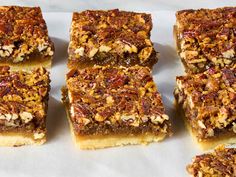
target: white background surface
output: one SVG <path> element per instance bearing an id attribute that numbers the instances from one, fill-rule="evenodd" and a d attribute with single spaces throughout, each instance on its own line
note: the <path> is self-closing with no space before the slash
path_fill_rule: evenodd
<path id="1" fill-rule="evenodd" d="M 113 1 L 107 1 L 103 3 L 96 1 L 82 1 L 78 2 L 74 1 L 63 3 L 65 1 L 39 1 L 33 4 L 34 1 L 17 1 L 1 0 L 0 5 L 6 5 L 16 3 L 23 5 L 42 5 L 43 11 L 67 11 L 98 8 L 121 8 L 129 10 L 147 10 L 152 11 L 153 23 L 152 40 L 155 44 L 155 48 L 159 51 L 161 55 L 160 59 L 153 72 L 155 81 L 162 95 L 168 114 L 173 121 L 174 135 L 160 143 L 155 143 L 148 146 L 131 146 L 93 151 L 82 151 L 75 148 L 71 139 L 64 109 L 60 101 L 60 89 L 64 82 L 66 70 L 67 49 L 69 38 L 69 28 L 71 20 L 71 13 L 44 13 L 50 35 L 55 43 L 56 51 L 51 75 L 52 87 L 50 94 L 48 121 L 48 141 L 45 145 L 37 147 L 0 148 L 0 177 L 76 177 L 80 176 L 87 177 L 93 176 L 104 177 L 161 177 L 182 177 L 187 176 L 185 168 L 193 156 L 202 152 L 193 143 L 183 125 L 182 121 L 176 114 L 173 105 L 173 98 L 172 94 L 175 83 L 175 76 L 183 73 L 183 67 L 175 52 L 174 43 L 172 33 L 172 27 L 175 21 L 174 10 L 177 9 L 195 7 L 213 7 L 227 4 L 232 6 L 234 1 L 198 1 L 198 3 L 185 0 L 178 1 L 137 1 L 128 3 L 123 0 L 113 3 Z M 203 5 L 199 2 L 205 2 Z"/>

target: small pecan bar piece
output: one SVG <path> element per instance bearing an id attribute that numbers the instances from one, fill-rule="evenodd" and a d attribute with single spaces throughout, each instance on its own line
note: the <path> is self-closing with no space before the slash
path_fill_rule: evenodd
<path id="1" fill-rule="evenodd" d="M 47 71 L 43 68 L 39 68 L 33 71 L 29 72 L 25 72 L 21 71 L 17 72 L 11 71 L 8 66 L 1 66 L 0 69 L 0 146 L 17 146 L 33 144 L 43 144 L 46 140 L 46 117 L 48 98 L 48 93 L 50 88 L 49 83 L 49 76 Z"/>
<path id="2" fill-rule="evenodd" d="M 82 149 L 93 149 L 132 144 L 146 144 L 159 141 L 171 134 L 170 129 L 169 117 L 164 113 L 164 109 L 160 94 L 157 92 L 157 88 L 154 83 L 150 73 L 150 69 L 147 67 L 134 66 L 129 68 L 104 66 L 96 66 L 80 70 L 71 70 L 67 75 L 67 90 L 64 90 L 64 101 L 67 106 L 68 116 L 71 127 L 71 130 L 77 145 Z"/>
<path id="3" fill-rule="evenodd" d="M 8 6 L 2 6 L 0 9 L 0 65 L 4 65 L 2 64 L 11 65 L 11 70 L 17 70 L 21 69 L 28 70 L 39 66 L 50 67 L 52 58 L 54 51 L 53 44 L 48 35 L 47 27 L 42 15 L 40 7 L 30 7 Z"/>
<path id="4" fill-rule="evenodd" d="M 184 113 L 187 126 L 194 137 L 203 149 L 207 149 L 215 146 L 220 143 L 226 142 L 227 143 L 236 143 L 236 66 L 232 67 L 234 68 L 214 69 L 211 68 L 204 72 L 199 74 L 195 74 L 183 76 L 176 77 L 177 85 L 174 93 L 177 101 Z"/>
<path id="5" fill-rule="evenodd" d="M 89 10 L 78 13 L 77 12 L 73 13 L 73 16 L 70 33 L 69 53 L 69 60 L 68 65 L 70 69 L 76 67 L 83 68 L 95 65 L 95 64 L 100 65 L 126 66 L 139 65 L 152 67 L 157 61 L 157 56 L 152 43 L 150 40 L 150 32 L 152 28 L 152 20 L 150 14 L 121 11 L 117 9 L 107 11 L 97 10 L 95 11 Z"/>
<path id="6" fill-rule="evenodd" d="M 236 62 L 235 44 L 236 40 L 236 27 L 235 29 L 236 21 L 236 7 L 227 7 L 223 8 L 211 9 L 189 10 L 184 10 L 176 12 L 176 24 L 174 28 L 174 32 L 176 40 L 178 53 L 182 61 L 185 66 L 187 72 L 194 73 L 202 72 L 210 67 L 215 66 L 221 68 L 234 65 Z"/>
<path id="7" fill-rule="evenodd" d="M 217 147 L 214 151 L 215 152 L 200 155 L 196 156 L 193 160 L 192 164 L 191 164 L 187 166 L 187 170 L 191 176 L 196 177 L 235 177 L 236 175 L 236 148 L 226 148 L 222 145 Z"/>

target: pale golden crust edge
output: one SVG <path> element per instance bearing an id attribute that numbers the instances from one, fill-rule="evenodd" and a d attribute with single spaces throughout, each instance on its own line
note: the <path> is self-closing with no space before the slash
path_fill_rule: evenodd
<path id="1" fill-rule="evenodd" d="M 46 141 L 46 136 L 42 137 L 44 138 L 36 139 L 34 138 L 34 134 L 32 133 L 0 133 L 0 146 L 8 146 L 13 147 L 17 146 L 30 145 L 41 145 L 45 143 Z"/>
<path id="2" fill-rule="evenodd" d="M 165 134 L 159 135 L 155 135 L 149 134 L 149 135 L 129 136 L 109 136 L 105 137 L 87 136 L 89 137 L 84 136 L 84 137 L 76 135 L 74 131 L 73 126 L 69 118 L 68 117 L 70 128 L 71 134 L 74 142 L 76 146 L 77 147 L 83 150 L 92 150 L 105 148 L 112 147 L 128 145 L 148 145 L 149 143 L 162 141 L 166 136 Z"/>

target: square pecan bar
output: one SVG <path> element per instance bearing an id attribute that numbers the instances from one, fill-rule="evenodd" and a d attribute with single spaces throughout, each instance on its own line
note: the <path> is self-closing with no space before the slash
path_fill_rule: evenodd
<path id="1" fill-rule="evenodd" d="M 11 70 L 17 70 L 21 69 L 28 70 L 39 66 L 50 67 L 54 50 L 53 44 L 48 35 L 47 27 L 42 15 L 41 9 L 38 7 L 30 7 L 8 6 L 1 6 L 0 9 L 0 65 L 11 65 Z"/>
<path id="2" fill-rule="evenodd" d="M 157 54 L 150 39 L 150 32 L 152 28 L 152 20 L 150 14 L 121 11 L 116 9 L 107 11 L 97 10 L 93 11 L 89 10 L 78 13 L 74 11 L 70 33 L 70 40 L 68 52 L 69 56 L 68 67 L 71 68 L 77 67 L 82 68 L 95 65 L 102 65 L 125 66 L 139 65 L 152 67 L 157 61 Z"/>
<path id="3" fill-rule="evenodd" d="M 236 52 L 235 54 L 236 46 L 236 27 L 235 29 L 236 21 L 236 7 L 226 7 L 224 8 L 211 9 L 189 10 L 184 10 L 176 12 L 176 24 L 174 28 L 176 41 L 177 45 L 177 49 L 180 57 L 185 67 L 187 72 L 194 73 L 202 72 L 210 67 L 214 66 L 218 68 L 222 68 L 226 66 L 233 66 L 236 62 Z"/>
<path id="4" fill-rule="evenodd" d="M 236 143 L 236 64 L 233 68 L 215 69 L 211 68 L 206 71 L 202 73 L 176 77 L 177 85 L 174 93 L 177 101 L 184 113 L 187 126 L 192 134 L 199 144 L 203 149 L 207 149 L 215 146 L 221 143 Z"/>
<path id="5" fill-rule="evenodd" d="M 187 170 L 190 175 L 194 177 L 235 177 L 236 175 L 236 148 L 226 148 L 223 146 L 218 146 L 214 151 L 214 152 L 196 156 L 193 160 L 192 164 L 191 164 L 187 166 Z"/>
<path id="6" fill-rule="evenodd" d="M 49 84 L 49 76 L 47 71 L 43 68 L 39 68 L 29 72 L 20 71 L 18 72 L 10 71 L 10 68 L 6 66 L 1 66 L 0 69 L 0 146 L 19 146 L 23 145 L 36 144 L 38 145 L 44 143 L 46 140 L 46 117 L 48 101 L 48 95 L 50 87 Z"/>
<path id="7" fill-rule="evenodd" d="M 171 134 L 170 127 L 169 117 L 164 113 L 164 109 L 161 97 L 153 80 L 148 67 L 135 66 L 128 68 L 122 67 L 96 66 L 80 70 L 72 69 L 67 75 L 67 90 L 64 90 L 64 101 L 67 106 L 68 116 L 71 128 L 76 144 L 80 146 L 81 149 L 93 149 L 132 144 L 146 144 L 159 141 Z"/>

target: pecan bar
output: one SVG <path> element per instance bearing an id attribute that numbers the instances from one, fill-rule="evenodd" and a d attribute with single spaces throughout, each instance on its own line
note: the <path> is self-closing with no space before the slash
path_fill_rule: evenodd
<path id="1" fill-rule="evenodd" d="M 126 66 L 139 65 L 152 67 L 157 61 L 157 56 L 152 43 L 150 40 L 150 32 L 152 28 L 152 20 L 150 14 L 121 11 L 116 9 L 107 11 L 97 10 L 95 11 L 89 10 L 78 13 L 77 12 L 73 13 L 73 16 L 70 33 L 70 40 L 68 52 L 69 52 L 69 60 L 68 65 L 70 69 L 76 67 L 83 68 L 95 65 L 101 65 Z"/>
<path id="2" fill-rule="evenodd" d="M 38 7 L 30 7 L 8 6 L 2 6 L 0 9 L 0 65 L 4 64 L 13 66 L 10 69 L 28 69 L 39 66 L 50 67 L 52 58 L 54 51 L 53 44 L 48 35 L 47 27 L 42 15 L 41 9 Z"/>
<path id="3" fill-rule="evenodd" d="M 43 144 L 46 140 L 46 116 L 48 100 L 48 93 L 50 88 L 49 83 L 49 76 L 47 71 L 43 68 L 38 68 L 33 71 L 29 72 L 20 71 L 18 72 L 10 71 L 10 68 L 6 66 L 1 66 L 0 69 L 0 146 L 18 146 L 32 144 Z"/>
<path id="4" fill-rule="evenodd" d="M 211 68 L 206 71 L 202 73 L 176 77 L 177 85 L 174 93 L 177 101 L 179 105 L 182 109 L 185 116 L 187 126 L 194 137 L 203 149 L 205 149 L 213 147 L 220 143 L 226 142 L 229 143 L 236 143 L 236 64 L 233 68 L 215 69 Z"/>
<path id="5" fill-rule="evenodd" d="M 226 66 L 233 66 L 236 62 L 235 46 L 236 42 L 236 27 L 235 29 L 236 21 L 236 7 L 226 7 L 224 8 L 211 9 L 189 10 L 184 10 L 176 12 L 176 24 L 174 28 L 175 32 L 175 36 L 177 44 L 177 49 L 180 57 L 182 61 L 185 66 L 187 72 L 194 73 L 202 72 L 210 67 L 214 66 L 218 68 L 222 68 Z"/>
<path id="6" fill-rule="evenodd" d="M 218 146 L 214 151 L 214 152 L 196 156 L 193 160 L 192 164 L 191 164 L 187 166 L 187 170 L 191 176 L 196 177 L 235 177 L 236 175 L 236 149 L 234 148 L 226 148 L 223 146 Z"/>
<path id="7" fill-rule="evenodd" d="M 167 136 L 171 134 L 170 129 L 169 117 L 164 113 L 164 109 L 160 94 L 157 92 L 157 88 L 154 83 L 148 67 L 134 66 L 129 68 L 104 66 L 97 66 L 80 70 L 72 69 L 67 75 L 67 90 L 64 90 L 64 101 L 67 106 L 68 116 L 72 131 L 76 144 L 80 146 L 81 149 L 93 149 L 132 144 L 145 144 L 162 140 Z"/>

